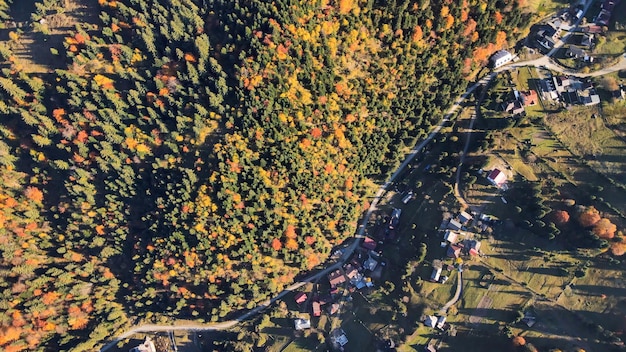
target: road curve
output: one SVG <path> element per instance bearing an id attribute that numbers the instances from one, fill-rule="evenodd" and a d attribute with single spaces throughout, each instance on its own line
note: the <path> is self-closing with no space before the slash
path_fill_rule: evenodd
<path id="1" fill-rule="evenodd" d="M 365 230 L 371 216 L 376 210 L 380 201 L 385 193 L 397 178 L 408 165 L 425 146 L 430 143 L 448 121 L 454 116 L 461 105 L 477 87 L 488 82 L 491 78 L 490 74 L 468 88 L 452 105 L 447 111 L 438 125 L 435 126 L 426 139 L 415 145 L 407 155 L 403 162 L 389 178 L 379 189 L 371 202 L 369 207 L 363 218 L 353 241 L 350 246 L 345 249 L 343 254 L 338 262 L 315 274 L 309 276 L 291 285 L 271 299 L 264 302 L 255 308 L 232 320 L 217 323 L 197 324 L 167 325 L 146 324 L 136 326 L 125 332 L 104 345 L 99 352 L 104 352 L 115 346 L 119 342 L 137 333 L 172 331 L 177 330 L 206 331 L 224 330 L 230 328 L 260 312 L 274 303 L 289 293 L 299 288 L 307 283 L 318 279 L 341 266 L 352 254 L 359 245 L 364 237 Z"/>
<path id="2" fill-rule="evenodd" d="M 147 324 L 136 326 L 120 335 L 103 346 L 99 352 L 105 352 L 121 341 L 137 333 L 156 332 L 180 330 L 211 331 L 228 329 L 257 314 L 291 292 L 310 282 L 318 279 L 341 266 L 352 254 L 361 242 L 370 217 L 377 209 L 379 203 L 385 193 L 395 180 L 415 157 L 440 131 L 447 122 L 454 116 L 461 105 L 479 85 L 485 85 L 500 72 L 519 67 L 529 66 L 546 67 L 564 73 L 570 73 L 559 66 L 552 64 L 547 56 L 535 60 L 520 62 L 502 67 L 487 75 L 468 88 L 453 104 L 447 111 L 440 122 L 430 133 L 427 138 L 412 148 L 403 162 L 384 184 L 378 190 L 360 224 L 354 240 L 346 249 L 338 262 L 315 274 L 309 276 L 291 285 L 274 297 L 262 303 L 253 309 L 232 320 L 216 323 L 172 325 L 163 325 Z M 626 60 L 621 57 L 621 62 L 617 65 L 590 74 L 577 74 L 581 76 L 593 76 L 612 72 L 626 68 Z M 444 306 L 445 310 L 457 301 L 462 289 L 457 288 L 457 293 L 453 299 Z M 460 274 L 458 285 L 461 285 L 462 278 Z M 455 186 L 455 194 L 457 191 L 458 180 Z"/>

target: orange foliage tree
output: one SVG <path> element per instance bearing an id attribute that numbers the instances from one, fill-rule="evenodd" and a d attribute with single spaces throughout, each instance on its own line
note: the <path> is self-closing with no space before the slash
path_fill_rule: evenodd
<path id="1" fill-rule="evenodd" d="M 597 222 L 592 230 L 594 234 L 601 238 L 608 239 L 612 239 L 615 235 L 617 229 L 616 225 L 612 223 L 609 219 L 603 218 Z"/>
<path id="2" fill-rule="evenodd" d="M 526 341 L 525 341 L 524 337 L 520 336 L 515 336 L 512 340 L 513 345 L 516 347 L 522 346 L 526 345 Z"/>
<path id="3" fill-rule="evenodd" d="M 502 22 L 503 18 L 502 13 L 501 15 L 500 11 L 496 11 L 494 14 L 494 19 L 496 23 L 496 24 L 500 24 Z"/>
<path id="4" fill-rule="evenodd" d="M 281 249 L 282 248 L 282 244 L 280 240 L 276 238 L 274 238 L 271 243 L 272 248 L 277 251 Z"/>
<path id="5" fill-rule="evenodd" d="M 621 242 L 613 242 L 611 245 L 610 250 L 611 248 L 611 253 L 616 256 L 621 256 L 625 254 L 626 252 L 626 242 L 625 242 L 619 241 Z"/>
<path id="6" fill-rule="evenodd" d="M 598 211 L 595 207 L 591 206 L 589 207 L 588 207 L 579 215 L 578 220 L 579 224 L 583 227 L 591 227 L 593 226 L 600 221 L 601 217 Z"/>
<path id="7" fill-rule="evenodd" d="M 28 186 L 24 192 L 24 195 L 29 199 L 37 203 L 41 203 L 43 200 L 43 195 L 42 191 L 35 187 L 31 186 Z"/>

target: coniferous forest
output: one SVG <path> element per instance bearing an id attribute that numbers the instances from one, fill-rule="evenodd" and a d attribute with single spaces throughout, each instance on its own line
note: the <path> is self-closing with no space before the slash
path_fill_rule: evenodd
<path id="1" fill-rule="evenodd" d="M 467 76 L 485 64 L 491 52 L 509 45 L 516 36 L 514 28 L 527 19 L 518 0 L 274 0 L 99 0 L 98 26 L 77 26 L 57 51 L 65 66 L 42 74 L 27 73 L 16 62 L 11 41 L 0 43 L 0 300 L 0 349 L 5 351 L 64 350 L 89 351 L 128 326 L 136 318 L 170 317 L 221 321 L 231 313 L 251 308 L 293 282 L 295 276 L 324 262 L 334 246 L 354 234 L 358 220 L 368 205 L 365 193 L 372 181 L 382 181 L 397 165 L 404 149 L 427 135 L 430 126 L 438 122 L 449 103 L 467 88 Z M 62 6 L 63 0 L 44 0 L 38 8 L 42 16 Z M 10 19 L 11 0 L 0 0 L 0 20 Z"/>

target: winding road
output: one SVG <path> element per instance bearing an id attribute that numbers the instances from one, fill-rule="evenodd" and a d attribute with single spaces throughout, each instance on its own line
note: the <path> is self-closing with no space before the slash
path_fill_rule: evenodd
<path id="1" fill-rule="evenodd" d="M 586 74 L 577 73 L 554 64 L 549 56 L 553 54 L 558 48 L 555 44 L 555 48 L 542 58 L 514 63 L 498 68 L 469 87 L 452 105 L 447 111 L 439 123 L 435 126 L 426 139 L 414 146 L 406 156 L 404 161 L 379 189 L 373 198 L 367 211 L 363 217 L 353 241 L 344 251 L 342 257 L 334 264 L 315 274 L 309 276 L 289 286 L 275 296 L 249 311 L 232 320 L 216 323 L 198 324 L 162 325 L 150 324 L 138 325 L 118 336 L 107 343 L 99 351 L 104 352 L 112 348 L 119 342 L 137 333 L 160 332 L 165 332 L 177 330 L 196 331 L 211 331 L 228 329 L 249 318 L 259 313 L 293 291 L 310 282 L 317 280 L 343 265 L 363 240 L 366 227 L 372 214 L 377 210 L 380 201 L 393 183 L 423 148 L 432 140 L 457 112 L 463 103 L 477 87 L 488 84 L 500 72 L 517 68 L 531 66 L 545 68 L 567 74 L 575 74 L 582 77 L 597 76 L 621 70 L 626 69 L 626 59 L 622 56 L 618 64 L 598 71 Z M 457 289 L 453 298 L 442 307 L 441 311 L 446 312 L 448 308 L 458 301 L 462 292 L 462 272 L 457 279 Z M 462 163 L 469 146 L 469 137 L 465 146 L 457 172 L 454 191 L 458 198 L 464 201 L 458 190 Z M 470 122 L 468 135 L 471 133 L 475 119 L 475 115 Z M 564 42 L 560 41 L 557 45 L 562 46 Z M 571 32 L 564 36 L 564 41 Z"/>
<path id="2" fill-rule="evenodd" d="M 360 224 L 354 240 L 351 245 L 344 249 L 344 253 L 338 262 L 313 275 L 307 277 L 291 285 L 271 299 L 264 302 L 255 308 L 232 320 L 217 323 L 201 324 L 162 325 L 148 324 L 135 326 L 104 345 L 99 352 L 104 352 L 112 348 L 119 342 L 137 333 L 172 331 L 176 330 L 199 331 L 211 331 L 228 329 L 257 314 L 291 292 L 310 282 L 314 281 L 343 265 L 363 240 L 366 227 L 372 214 L 376 211 L 380 201 L 389 188 L 408 165 L 427 144 L 431 142 L 444 126 L 456 113 L 463 103 L 478 86 L 488 83 L 494 74 L 490 74 L 472 85 L 451 106 L 441 120 L 424 140 L 414 146 L 406 156 L 404 161 L 379 189 L 373 199 Z"/>

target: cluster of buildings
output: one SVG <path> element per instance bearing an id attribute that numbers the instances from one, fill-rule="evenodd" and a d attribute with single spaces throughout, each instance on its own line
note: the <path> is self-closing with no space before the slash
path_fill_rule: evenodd
<path id="1" fill-rule="evenodd" d="M 620 0 L 606 0 L 602 3 L 600 12 L 597 16 L 594 21 L 597 25 L 604 26 L 608 26 L 614 8 L 618 5 Z"/>
<path id="2" fill-rule="evenodd" d="M 535 106 L 538 102 L 538 96 L 536 90 L 523 91 L 521 92 L 515 89 L 510 93 L 512 93 L 510 98 L 502 103 L 501 106 L 502 111 L 509 114 L 513 116 L 523 115 L 525 112 L 525 107 L 530 106 Z"/>
<path id="3" fill-rule="evenodd" d="M 583 105 L 588 106 L 600 104 L 600 98 L 595 89 L 591 81 L 587 79 L 583 79 L 572 76 L 549 76 L 548 78 L 542 79 L 539 83 L 543 98 L 547 100 L 558 100 L 565 104 L 578 105 Z"/>
<path id="4" fill-rule="evenodd" d="M 401 209 L 394 209 L 390 216 L 385 217 L 379 232 L 379 242 L 372 237 L 366 236 L 361 244 L 361 248 L 357 249 L 352 257 L 341 267 L 327 274 L 329 289 L 326 294 L 297 292 L 294 297 L 295 302 L 302 307 L 310 307 L 312 317 L 320 317 L 325 310 L 329 315 L 336 314 L 340 308 L 339 300 L 345 288 L 351 292 L 365 288 L 374 286 L 373 280 L 381 277 L 383 268 L 386 264 L 382 259 L 380 251 L 375 251 L 379 244 L 383 244 L 385 240 L 394 239 L 401 213 Z M 310 328 L 311 324 L 309 319 L 299 318 L 294 320 L 294 326 L 296 330 L 302 330 Z M 343 339 L 338 339 L 340 347 Z"/>

